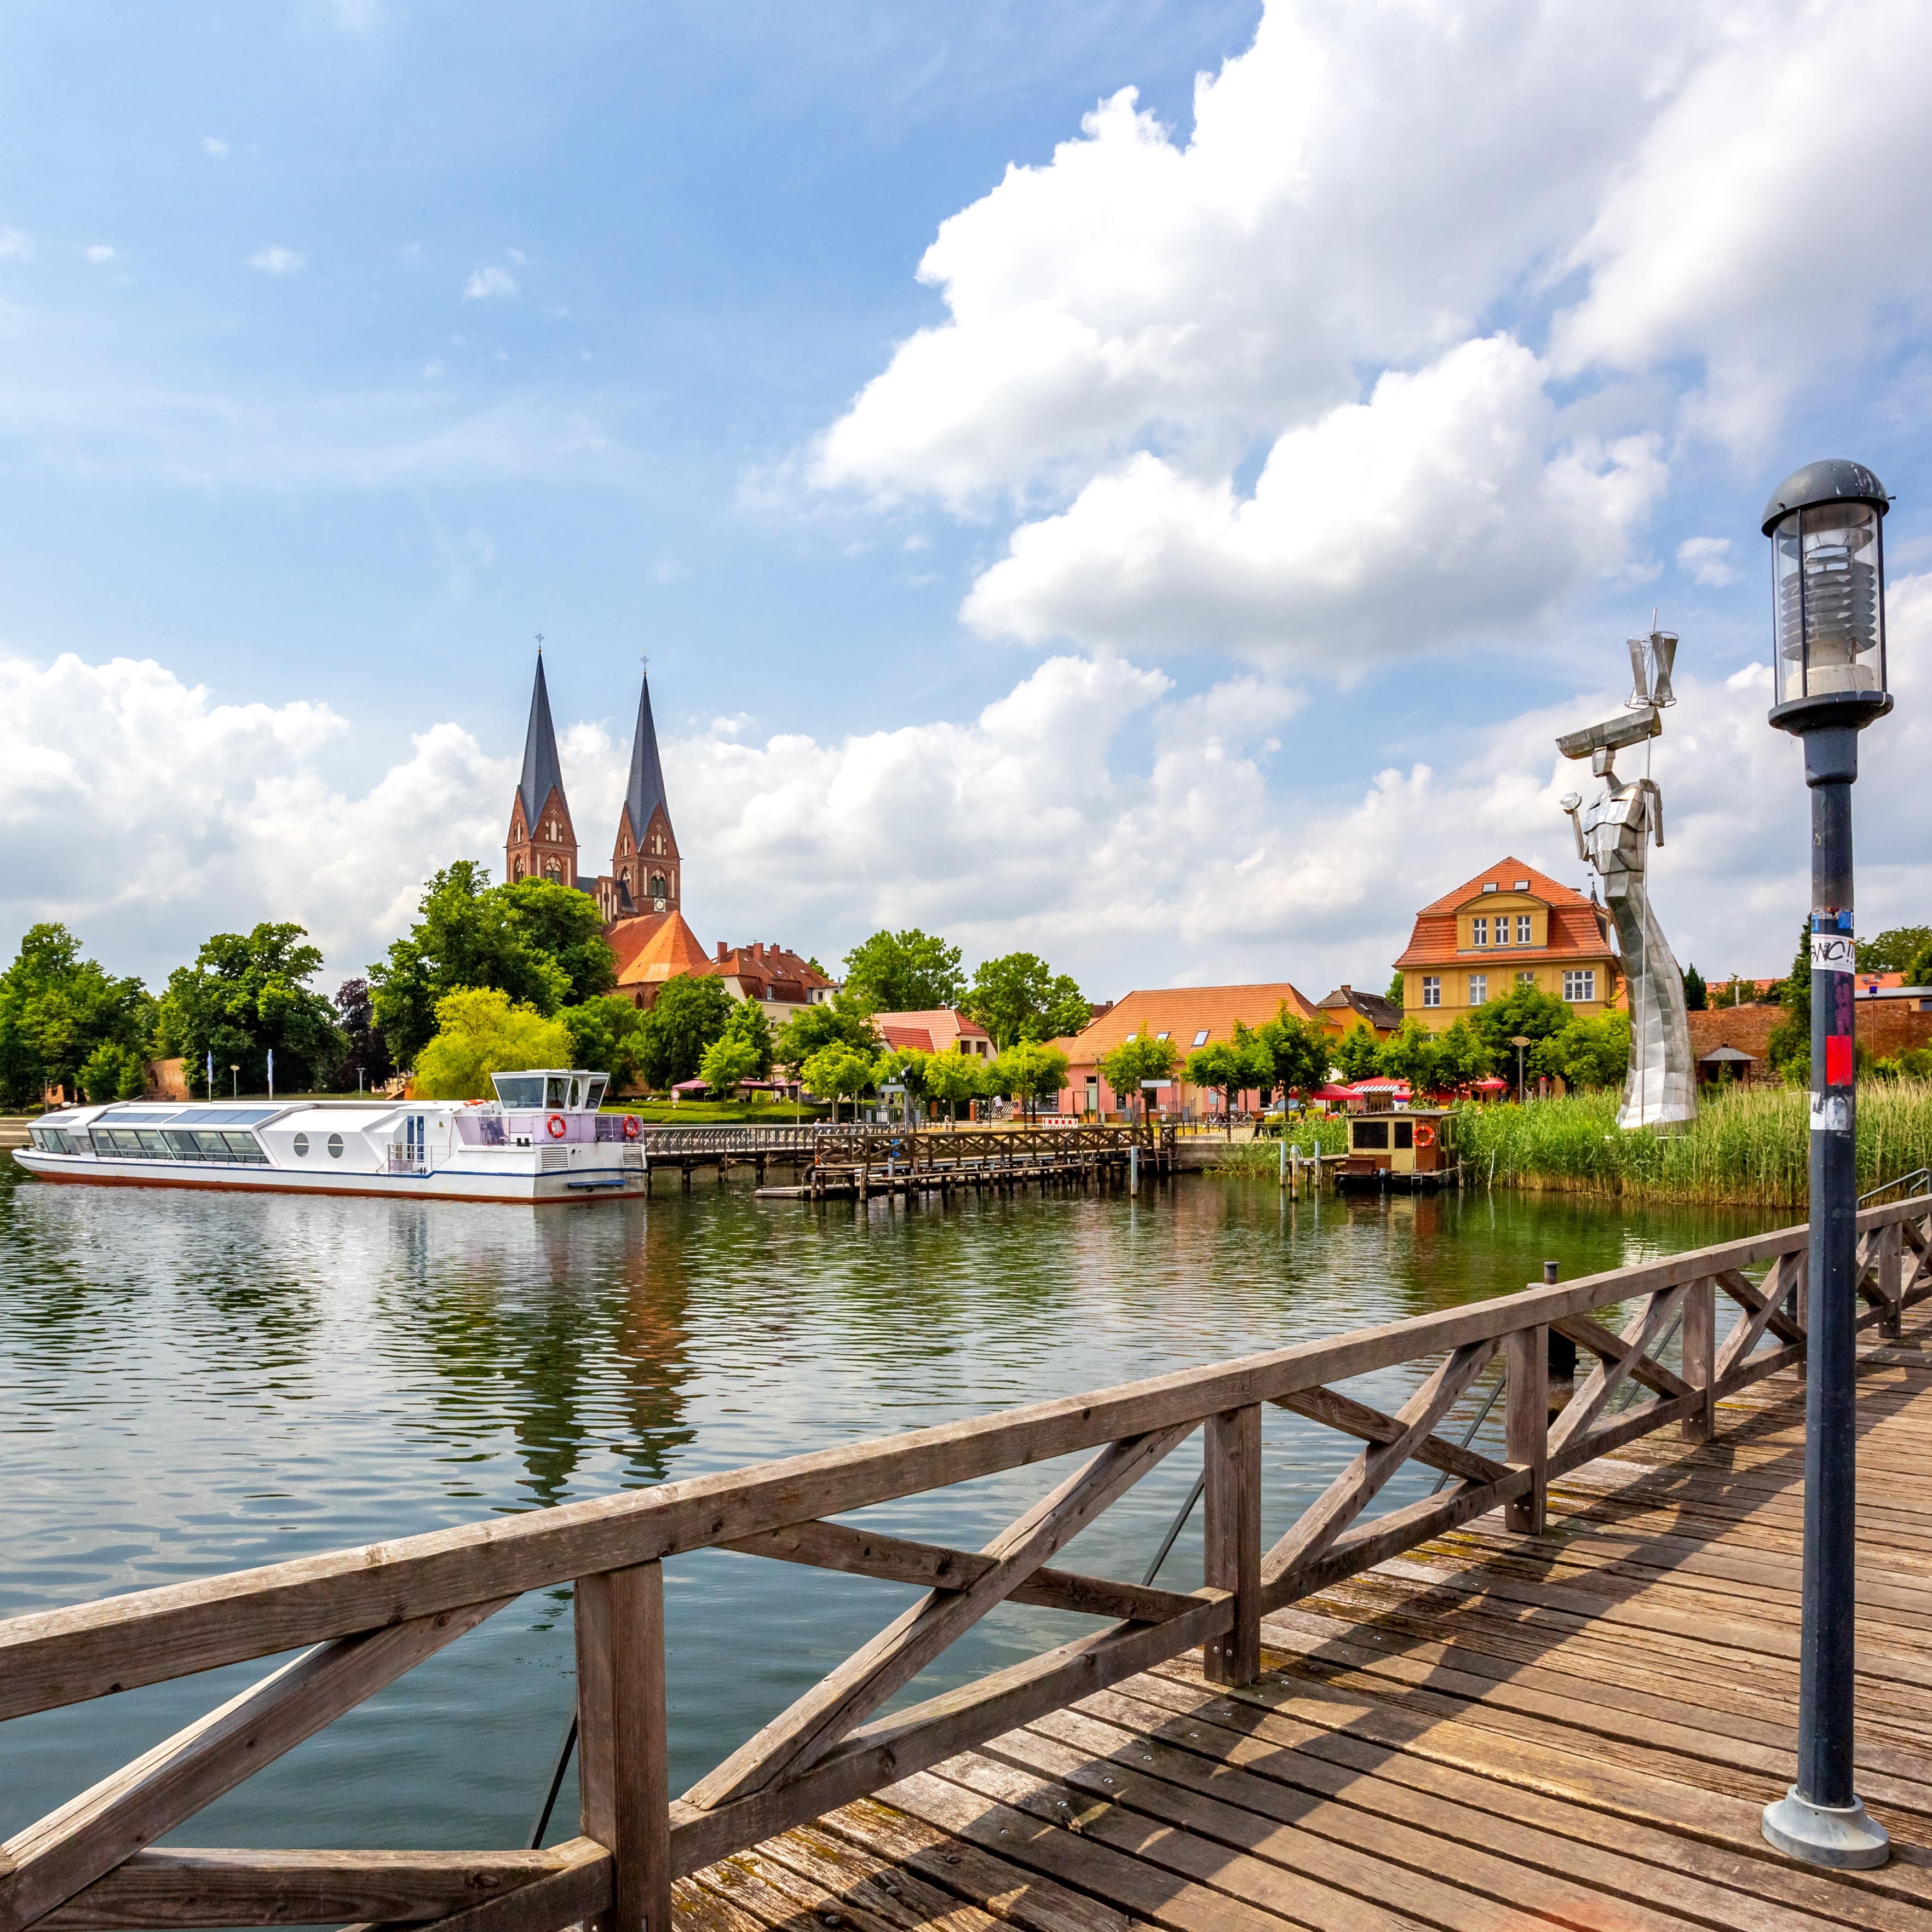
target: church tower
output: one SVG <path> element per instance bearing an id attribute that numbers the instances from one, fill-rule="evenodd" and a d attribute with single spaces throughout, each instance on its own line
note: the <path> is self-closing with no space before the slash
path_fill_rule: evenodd
<path id="1" fill-rule="evenodd" d="M 612 856 L 619 914 L 676 912 L 680 910 L 680 860 L 668 814 L 654 725 L 646 670 L 642 682 L 628 777 Z"/>
<path id="2" fill-rule="evenodd" d="M 512 882 L 528 877 L 547 878 L 569 887 L 578 885 L 578 846 L 564 791 L 539 646 L 520 780 L 515 793 L 506 849 L 506 880 Z"/>

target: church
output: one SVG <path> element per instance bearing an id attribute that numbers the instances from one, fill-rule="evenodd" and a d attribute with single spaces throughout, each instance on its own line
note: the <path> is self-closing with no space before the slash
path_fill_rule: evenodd
<path id="1" fill-rule="evenodd" d="M 539 649 L 520 782 L 514 796 L 505 851 L 506 880 L 543 878 L 594 896 L 617 964 L 617 991 L 640 1006 L 649 1006 L 664 982 L 683 974 L 706 971 L 712 963 L 682 917 L 681 861 L 668 811 L 654 726 L 647 670 L 642 680 L 626 787 L 614 836 L 610 872 L 586 880 L 579 869 L 578 841 L 561 773 L 541 652 Z"/>

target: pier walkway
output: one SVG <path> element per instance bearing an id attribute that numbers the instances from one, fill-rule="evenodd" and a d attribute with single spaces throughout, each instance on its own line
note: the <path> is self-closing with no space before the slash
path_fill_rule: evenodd
<path id="1" fill-rule="evenodd" d="M 440 1932 L 1096 1932 L 1521 1929 L 1932 1931 L 1932 1202 L 1920 1196 L 1860 1214 L 1859 1786 L 1895 1846 L 1882 1870 L 1827 1875 L 1781 1859 L 1759 1837 L 1758 1814 L 1793 1772 L 1808 1232 L 1791 1228 L 1135 1383 L 872 1442 L 0 1622 L 0 1720 L 313 1646 L 0 1847 L 0 1932 L 128 1932 L 148 1927 L 435 1925 Z M 152 1849 L 206 1805 L 528 1591 L 573 1583 L 581 1804 L 574 1834 L 543 1850 Z M 717 1548 L 916 1586 L 913 1604 L 684 1792 L 670 1792 L 663 1562 Z M 1204 1586 L 1187 1593 L 1088 1574 L 1054 1562 L 1084 1527 L 1197 1434 L 1204 1502 Z M 1040 1499 L 978 1551 L 886 1534 L 846 1520 L 873 1505 L 1040 1462 Z M 896 1696 L 1000 1601 L 1079 1612 L 1096 1627 L 1024 1661 L 898 1708 Z M 1270 1548 L 1262 1544 L 1263 1404 L 1275 1404 L 1360 1444 Z M 1489 1378 L 1505 1420 L 1501 1446 L 1456 1426 Z M 1370 1405 L 1360 1378 L 1396 1370 L 1411 1393 L 1391 1414 Z M 466 1741 L 453 1714 L 442 1760 L 460 1777 Z M 1595 1366 L 1552 1388 L 1574 1350 Z"/>

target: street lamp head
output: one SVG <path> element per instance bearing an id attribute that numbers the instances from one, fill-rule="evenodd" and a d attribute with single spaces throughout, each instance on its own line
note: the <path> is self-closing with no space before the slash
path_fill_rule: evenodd
<path id="1" fill-rule="evenodd" d="M 1861 464 L 1834 458 L 1810 464 L 1793 473 L 1774 492 L 1763 514 L 1762 530 L 1773 542 L 1775 692 L 1770 723 L 1800 735 L 1828 727 L 1858 730 L 1892 708 L 1886 680 L 1882 522 L 1890 500 L 1876 475 Z"/>

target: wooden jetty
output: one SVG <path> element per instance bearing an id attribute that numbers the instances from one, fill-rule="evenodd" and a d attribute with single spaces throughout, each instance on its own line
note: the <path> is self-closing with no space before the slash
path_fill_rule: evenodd
<path id="1" fill-rule="evenodd" d="M 759 1187 L 760 1198 L 866 1199 L 875 1196 L 947 1196 L 958 1191 L 1004 1192 L 1024 1188 L 1106 1186 L 1166 1174 L 1174 1165 L 1174 1129 L 1081 1125 L 1033 1130 L 922 1129 L 902 1130 L 880 1127 L 821 1142 L 797 1186 Z"/>
<path id="2" fill-rule="evenodd" d="M 302 1656 L 14 1837 L 0 1857 L 0 1932 L 349 1923 L 478 1932 L 852 1930 L 855 1932 L 1217 1932 L 1309 1928 L 1792 1932 L 1811 1926 L 1918 1932 L 1932 1924 L 1932 1202 L 1922 1197 L 1861 1214 L 1860 1786 L 1895 1844 L 1882 1870 L 1827 1874 L 1783 1860 L 1757 1834 L 1759 1809 L 1792 1774 L 1797 1670 L 1806 1231 L 1798 1227 L 1289 1348 L 892 1438 L 0 1622 L 0 1720 L 308 1645 Z M 153 1840 L 525 1592 L 574 1580 L 583 1801 L 577 1834 L 542 1850 L 151 1850 Z M 662 1560 L 714 1546 L 925 1586 L 919 1600 L 678 1798 L 668 1789 Z M 1054 1567 L 1058 1550 L 1196 1430 L 1203 1432 L 1207 1584 L 1180 1593 Z M 840 1519 L 872 1504 L 1084 1450 L 1096 1453 L 980 1551 L 871 1532 Z M 880 1716 L 887 1702 L 998 1601 L 1084 1612 L 1097 1628 L 974 1683 Z M 1262 1403 L 1333 1427 L 1363 1446 L 1271 1550 L 1262 1546 Z M 1499 1358 L 1507 1443 L 1500 1459 L 1442 1432 Z M 1393 1415 L 1332 1385 L 1403 1364 L 1433 1366 Z M 1438 1490 L 1375 1514 L 1373 1499 L 1412 1461 L 1441 1474 Z M 1596 1360 L 1552 1408 L 1552 1338 Z"/>

